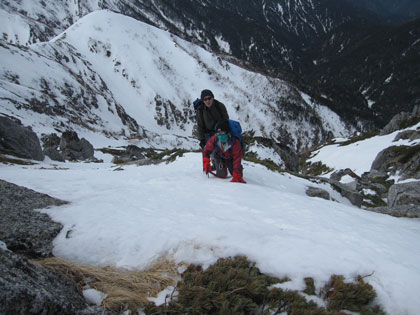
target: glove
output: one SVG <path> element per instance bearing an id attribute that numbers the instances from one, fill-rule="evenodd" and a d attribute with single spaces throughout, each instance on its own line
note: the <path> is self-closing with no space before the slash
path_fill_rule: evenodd
<path id="1" fill-rule="evenodd" d="M 200 144 L 199 144 L 202 150 L 205 146 L 206 144 L 206 141 L 203 139 L 204 140 L 200 140 Z"/>
<path id="2" fill-rule="evenodd" d="M 244 183 L 246 184 L 246 182 L 244 179 L 243 181 L 242 174 L 234 172 L 233 175 L 233 179 L 232 177 L 231 182 L 235 182 Z"/>
<path id="3" fill-rule="evenodd" d="M 208 157 L 203 157 L 203 173 L 204 171 L 207 175 L 211 170 L 210 158 Z"/>

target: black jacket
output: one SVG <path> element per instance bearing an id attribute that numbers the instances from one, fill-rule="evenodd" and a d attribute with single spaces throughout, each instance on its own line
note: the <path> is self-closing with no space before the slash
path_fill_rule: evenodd
<path id="1" fill-rule="evenodd" d="M 214 130 L 215 124 L 220 120 L 225 119 L 229 119 L 228 113 L 224 104 L 214 99 L 213 105 L 209 108 L 202 103 L 197 109 L 196 116 L 197 121 L 198 141 L 205 140 L 205 134 L 214 135 Z"/>

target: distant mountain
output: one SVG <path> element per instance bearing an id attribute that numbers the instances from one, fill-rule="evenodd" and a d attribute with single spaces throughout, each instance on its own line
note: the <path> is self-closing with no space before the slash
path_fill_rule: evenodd
<path id="1" fill-rule="evenodd" d="M 204 88 L 213 89 L 216 98 L 226 104 L 231 118 L 239 120 L 245 132 L 269 138 L 298 150 L 314 146 L 332 136 L 346 136 L 355 130 L 326 107 L 313 102 L 293 84 L 242 69 L 199 47 L 169 33 L 123 15 L 107 11 L 99 11 L 90 14 L 79 20 L 63 33 L 49 42 L 34 44 L 28 47 L 15 45 L 0 40 L 0 58 L 2 65 L 0 69 L 0 113 L 20 119 L 24 125 L 30 125 L 39 134 L 70 130 L 97 133 L 113 138 L 148 139 L 155 144 L 173 146 L 182 145 L 188 142 L 194 147 L 192 136 L 195 123 L 192 103 Z"/>
<path id="2" fill-rule="evenodd" d="M 356 113 L 367 120 L 374 122 L 376 126 L 384 126 L 392 116 L 401 111 L 410 112 L 420 100 L 420 18 L 410 23 L 396 27 L 392 26 L 382 26 L 363 24 L 345 24 L 331 33 L 317 46 L 318 54 L 314 68 L 309 72 L 305 74 L 307 80 L 322 90 L 315 93 L 328 95 L 328 99 L 333 99 L 332 108 L 343 117 L 356 123 L 350 116 Z M 334 105 L 339 104 L 339 108 Z"/>
<path id="3" fill-rule="evenodd" d="M 420 61 L 416 52 L 416 28 L 412 34 L 404 32 L 404 28 L 387 24 L 384 18 L 362 6 L 355 6 L 357 1 L 315 0 L 310 1 L 278 0 L 223 1 L 219 0 L 179 0 L 175 1 L 161 0 L 150 1 L 146 0 L 92 0 L 68 2 L 60 2 L 35 0 L 30 3 L 5 2 L 0 12 L 3 16 L 0 26 L 5 40 L 19 45 L 48 40 L 66 29 L 76 21 L 89 12 L 106 8 L 158 27 L 217 54 L 225 60 L 254 71 L 292 82 L 315 99 L 320 104 L 328 106 L 361 131 L 384 126 L 398 111 L 411 109 L 418 100 L 415 64 Z M 404 42 L 392 40 L 395 32 L 400 32 Z M 398 58 L 407 48 L 411 51 L 410 58 Z M 396 82 L 404 82 L 404 90 Z M 393 72 L 393 79 L 384 84 Z M 10 22 L 21 27 L 9 27 Z M 390 57 L 395 60 L 391 63 L 387 62 Z M 411 26 L 405 28 L 409 33 Z M 389 41 L 393 45 L 385 45 Z"/>
<path id="4" fill-rule="evenodd" d="M 394 23 L 402 23 L 419 18 L 420 18 L 420 2 L 417 0 L 347 0 L 357 6 L 370 10 Z"/>

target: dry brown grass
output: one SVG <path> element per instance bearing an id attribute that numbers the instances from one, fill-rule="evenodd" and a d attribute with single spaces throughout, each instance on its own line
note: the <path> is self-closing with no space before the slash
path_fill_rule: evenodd
<path id="1" fill-rule="evenodd" d="M 120 312 L 126 309 L 135 310 L 150 303 L 146 297 L 154 297 L 164 288 L 171 285 L 175 285 L 175 279 L 179 276 L 178 265 L 170 258 L 161 259 L 150 268 L 144 271 L 138 270 L 132 270 L 110 267 L 98 267 L 90 265 L 85 265 L 73 263 L 56 257 L 35 261 L 31 261 L 36 265 L 50 269 L 65 276 L 74 282 L 81 290 L 87 283 L 90 287 L 107 294 L 107 298 L 102 302 L 102 306 L 114 312 Z"/>

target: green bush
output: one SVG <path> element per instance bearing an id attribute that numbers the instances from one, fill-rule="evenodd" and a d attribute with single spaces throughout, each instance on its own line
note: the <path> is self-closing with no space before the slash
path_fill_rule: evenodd
<path id="1" fill-rule="evenodd" d="M 379 307 L 369 307 L 376 294 L 372 287 L 359 276 L 356 284 L 352 283 L 344 283 L 344 278 L 340 276 L 332 276 L 330 281 L 324 289 L 324 298 L 328 304 L 328 308 L 321 307 L 312 301 L 308 301 L 300 292 L 278 288 L 269 288 L 275 284 L 289 281 L 289 279 L 279 279 L 261 273 L 259 269 L 245 257 L 228 258 L 220 259 L 216 263 L 205 270 L 200 266 L 190 265 L 182 275 L 182 279 L 177 284 L 175 298 L 164 304 L 156 306 L 152 303 L 145 307 L 145 314 L 272 314 L 279 314 L 283 313 L 300 315 L 305 314 L 333 315 L 346 314 L 341 311 L 344 309 L 364 314 L 384 314 Z M 304 292 L 311 295 L 317 294 L 313 278 L 305 278 L 306 288 Z"/>
<path id="2" fill-rule="evenodd" d="M 362 314 L 386 314 L 377 306 L 372 307 L 370 306 L 376 295 L 376 293 L 371 285 L 365 282 L 361 276 L 357 276 L 357 283 L 344 283 L 344 276 L 332 275 L 330 280 L 323 289 L 324 297 L 327 301 L 329 310 L 338 311 L 345 309 L 354 312 L 359 312 Z"/>

